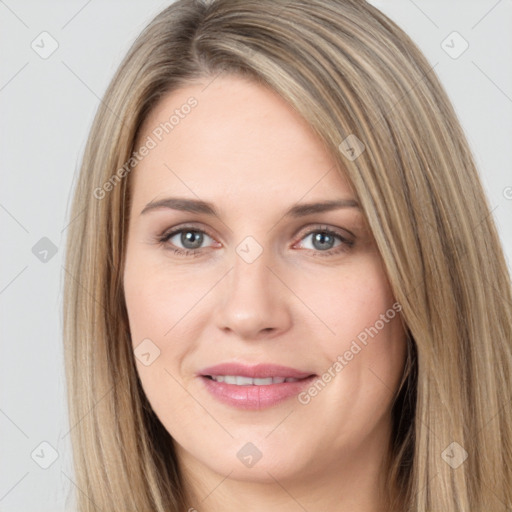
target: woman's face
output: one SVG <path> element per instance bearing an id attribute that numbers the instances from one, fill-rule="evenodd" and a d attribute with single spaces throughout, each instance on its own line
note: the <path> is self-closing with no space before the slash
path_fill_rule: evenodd
<path id="1" fill-rule="evenodd" d="M 273 92 L 241 78 L 228 76 L 168 93 L 147 118 L 135 149 L 143 156 L 131 177 L 133 189 L 124 277 L 125 295 L 138 374 L 151 406 L 174 440 L 181 463 L 196 472 L 215 473 L 241 480 L 266 481 L 308 478 L 326 471 L 345 471 L 354 477 L 380 464 L 390 436 L 390 405 L 402 374 L 406 350 L 404 333 L 379 253 L 348 184 L 338 171 L 334 162 L 306 123 Z"/>

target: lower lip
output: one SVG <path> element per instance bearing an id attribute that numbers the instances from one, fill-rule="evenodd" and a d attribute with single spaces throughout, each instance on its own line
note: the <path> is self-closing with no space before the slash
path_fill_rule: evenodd
<path id="1" fill-rule="evenodd" d="M 243 409 L 254 410 L 258 410 L 270 407 L 299 394 L 302 390 L 310 385 L 316 377 L 316 374 L 294 382 L 285 382 L 277 384 L 263 385 L 246 385 L 242 386 L 218 382 L 204 376 L 200 377 L 208 391 L 216 398 L 223 403 Z"/>

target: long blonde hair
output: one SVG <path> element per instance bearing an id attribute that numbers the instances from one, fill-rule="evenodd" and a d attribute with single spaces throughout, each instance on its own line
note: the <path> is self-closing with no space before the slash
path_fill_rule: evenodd
<path id="1" fill-rule="evenodd" d="M 311 125 L 351 182 L 375 238 L 408 333 L 409 355 L 403 382 L 394 402 L 389 485 L 398 490 L 390 510 L 496 512 L 512 505 L 512 341 L 511 285 L 502 250 L 468 144 L 449 100 L 431 66 L 411 40 L 394 22 L 363 0 L 178 0 L 158 15 L 138 37 L 116 73 L 98 109 L 86 147 L 72 207 L 65 268 L 64 343 L 70 421 L 79 510 L 183 512 L 188 507 L 171 437 L 150 408 L 138 379 L 131 345 L 122 281 L 130 189 L 130 162 L 141 124 L 163 95 L 201 77 L 211 80 L 223 72 L 249 77 L 275 90 Z M 348 151 L 356 136 L 365 146 L 357 159 Z"/>

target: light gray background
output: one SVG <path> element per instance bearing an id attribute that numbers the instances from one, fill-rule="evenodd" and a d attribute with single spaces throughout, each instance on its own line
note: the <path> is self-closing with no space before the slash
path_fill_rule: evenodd
<path id="1" fill-rule="evenodd" d="M 1 161 L 0 214 L 3 244 L 0 271 L 0 302 L 2 339 L 0 363 L 0 512 L 54 512 L 72 509 L 72 501 L 65 501 L 70 492 L 76 492 L 71 464 L 61 341 L 61 312 L 64 248 L 71 191 L 95 111 L 113 73 L 134 39 L 151 18 L 171 2 L 162 0 L 142 1 L 91 0 L 51 2 L 0 0 L 0 49 L 2 62 L 0 79 Z M 371 0 L 373 4 L 397 22 L 420 46 L 444 84 L 459 116 L 475 155 L 510 265 L 512 258 L 512 10 L 512 0 L 435 1 L 423 0 Z M 440 45 L 452 31 L 457 31 L 469 44 L 468 50 L 454 60 Z M 58 42 L 58 49 L 45 60 L 30 45 L 45 30 Z M 53 258 L 51 252 L 37 256 L 31 248 L 46 236 L 58 249 Z M 46 470 L 40 466 L 52 462 L 52 456 L 59 456 Z"/>

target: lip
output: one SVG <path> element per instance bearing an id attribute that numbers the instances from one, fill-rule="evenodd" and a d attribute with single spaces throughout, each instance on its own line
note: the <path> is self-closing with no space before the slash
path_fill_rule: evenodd
<path id="1" fill-rule="evenodd" d="M 273 406 L 290 398 L 297 395 L 317 377 L 315 373 L 302 371 L 289 367 L 272 364 L 247 365 L 238 363 L 223 363 L 218 365 L 205 368 L 198 372 L 198 376 L 209 393 L 222 403 L 242 409 L 251 410 L 259 410 Z M 241 386 L 214 381 L 208 376 L 234 375 L 258 378 L 279 377 L 300 379 L 295 382 L 287 382 L 265 385 L 247 385 Z"/>

